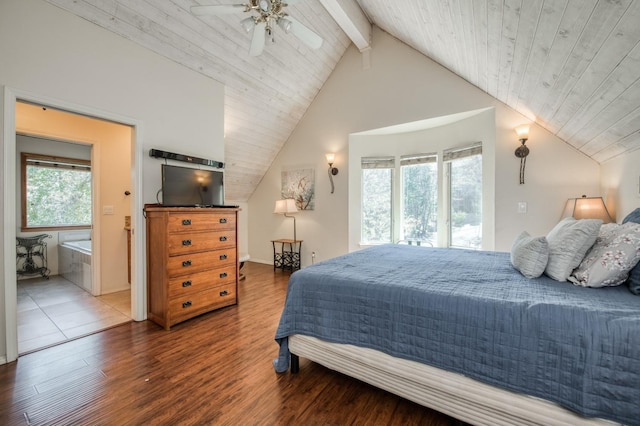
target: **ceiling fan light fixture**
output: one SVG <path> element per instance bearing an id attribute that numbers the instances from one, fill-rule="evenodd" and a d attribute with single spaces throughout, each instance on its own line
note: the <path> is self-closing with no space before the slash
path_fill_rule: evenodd
<path id="1" fill-rule="evenodd" d="M 254 28 L 255 24 L 254 18 L 253 17 L 249 17 L 244 19 L 240 22 L 240 23 L 243 29 L 248 33 Z"/>
<path id="2" fill-rule="evenodd" d="M 279 19 L 278 19 L 277 23 L 280 28 L 286 33 L 288 34 L 290 30 L 292 25 L 292 21 L 284 17 L 283 17 Z"/>
<path id="3" fill-rule="evenodd" d="M 323 39 L 316 33 L 296 19 L 286 13 L 285 7 L 302 0 L 242 0 L 247 3 L 226 5 L 192 6 L 190 10 L 195 15 L 220 15 L 233 13 L 241 10 L 252 15 L 240 20 L 240 25 L 246 32 L 253 34 L 249 51 L 250 56 L 258 56 L 263 52 L 267 36 L 275 42 L 272 31 L 276 24 L 283 31 L 296 37 L 311 49 L 319 49 L 323 43 Z"/>

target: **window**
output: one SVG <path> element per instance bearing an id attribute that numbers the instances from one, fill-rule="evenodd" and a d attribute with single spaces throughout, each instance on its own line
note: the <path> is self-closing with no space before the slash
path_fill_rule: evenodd
<path id="1" fill-rule="evenodd" d="M 396 160 L 392 157 L 375 158 L 369 157 L 361 159 L 362 171 L 362 200 L 361 239 L 364 244 L 388 243 L 392 242 L 393 206 L 393 173 Z"/>
<path id="2" fill-rule="evenodd" d="M 449 181 L 448 190 L 449 194 L 448 198 L 449 238 L 449 246 L 463 248 L 478 249 L 482 247 L 482 148 L 480 144 L 457 150 L 444 151 L 443 160 L 447 162 Z"/>
<path id="3" fill-rule="evenodd" d="M 437 154 L 432 154 L 402 156 L 400 162 L 402 182 L 402 194 L 401 239 L 411 244 L 420 245 L 426 243 L 433 246 L 437 245 L 437 217 L 438 197 Z"/>
<path id="4" fill-rule="evenodd" d="M 437 153 L 402 155 L 397 162 L 395 157 L 361 157 L 361 186 L 362 192 L 360 245 L 395 243 L 477 249 L 482 249 L 483 172 L 482 142 L 460 148 L 443 150 Z M 400 174 L 400 181 L 393 181 L 396 169 Z"/>
<path id="5" fill-rule="evenodd" d="M 92 203 L 91 182 L 91 170 L 90 161 L 77 159 L 22 153 L 21 158 L 22 190 L 22 230 L 32 230 L 82 228 L 90 227 L 92 222 L 91 207 Z"/>

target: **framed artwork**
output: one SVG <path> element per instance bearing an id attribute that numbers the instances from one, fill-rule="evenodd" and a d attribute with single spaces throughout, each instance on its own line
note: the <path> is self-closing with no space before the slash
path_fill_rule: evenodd
<path id="1" fill-rule="evenodd" d="M 282 198 L 294 198 L 298 210 L 314 210 L 315 206 L 315 170 L 312 168 L 298 168 L 300 169 L 283 170 L 281 176 L 282 181 L 281 194 Z"/>

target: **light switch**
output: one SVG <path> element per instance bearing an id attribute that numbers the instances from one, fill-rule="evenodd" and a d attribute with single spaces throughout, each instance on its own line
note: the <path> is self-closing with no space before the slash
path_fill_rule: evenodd
<path id="1" fill-rule="evenodd" d="M 111 205 L 107 205 L 103 206 L 103 214 L 106 215 L 113 215 L 114 213 L 114 207 Z"/>
<path id="2" fill-rule="evenodd" d="M 527 202 L 518 202 L 518 213 L 527 213 Z"/>

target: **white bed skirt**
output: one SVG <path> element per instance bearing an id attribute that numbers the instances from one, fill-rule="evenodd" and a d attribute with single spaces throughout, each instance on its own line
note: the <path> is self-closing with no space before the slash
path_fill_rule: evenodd
<path id="1" fill-rule="evenodd" d="M 413 361 L 396 358 L 375 350 L 342 344 L 328 343 L 313 337 L 301 335 L 289 336 L 289 348 L 292 353 L 415 402 L 468 423 L 476 425 L 610 425 L 618 424 L 606 420 L 585 418 L 554 403 L 537 398 L 504 390 L 477 381 L 460 374 L 450 372 Z"/>

